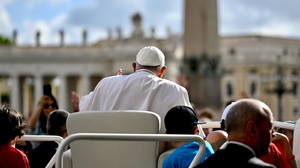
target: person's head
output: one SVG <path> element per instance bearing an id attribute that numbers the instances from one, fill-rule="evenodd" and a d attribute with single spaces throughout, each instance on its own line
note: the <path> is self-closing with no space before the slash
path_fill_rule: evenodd
<path id="1" fill-rule="evenodd" d="M 169 134 L 197 134 L 198 131 L 202 131 L 201 132 L 203 137 L 203 133 L 201 128 L 201 130 L 198 129 L 197 125 L 202 123 L 198 122 L 198 119 L 193 109 L 189 107 L 185 106 L 175 106 L 168 111 L 164 119 L 166 129 L 166 133 Z"/>
<path id="2" fill-rule="evenodd" d="M 260 157 L 264 155 L 269 153 L 269 150 L 271 139 L 274 135 L 273 124 L 273 118 L 272 113 L 269 107 L 264 103 L 258 100 L 252 99 L 242 99 L 235 102 L 229 110 L 225 119 L 225 128 L 228 134 L 228 141 L 238 141 L 243 143 L 251 147 L 255 152 L 257 157 Z"/>
<path id="3" fill-rule="evenodd" d="M 198 116 L 199 119 L 203 118 L 207 118 L 212 120 L 213 118 L 214 111 L 210 108 L 207 107 L 200 110 L 199 118 Z"/>
<path id="4" fill-rule="evenodd" d="M 6 106 L 2 106 L 0 110 L 0 138 L 0 144 L 9 144 L 17 137 L 19 138 L 25 134 L 24 128 L 25 130 L 25 124 L 23 123 L 21 114 L 19 113 L 15 110 Z"/>
<path id="5" fill-rule="evenodd" d="M 40 128 L 43 130 L 41 131 L 45 133 L 47 132 L 46 128 L 47 120 L 48 117 L 51 112 L 57 109 L 59 109 L 57 102 L 54 96 L 52 95 L 47 95 L 50 97 L 50 101 L 45 105 L 44 106 L 40 115 L 39 119 L 40 123 Z"/>
<path id="6" fill-rule="evenodd" d="M 203 131 L 207 138 L 208 134 L 210 134 L 213 130 L 213 128 L 203 128 Z M 201 122 L 206 122 L 204 123 L 211 122 L 212 122 L 212 120 L 208 118 L 204 117 L 203 117 L 198 120 Z"/>
<path id="7" fill-rule="evenodd" d="M 52 95 L 47 95 L 50 97 L 50 101 L 46 104 L 44 105 L 43 110 L 43 116 L 44 114 L 47 118 L 51 112 L 57 109 L 59 109 L 57 102 L 54 96 Z"/>
<path id="8" fill-rule="evenodd" d="M 132 63 L 132 66 L 135 72 L 140 69 L 146 69 L 150 70 L 155 73 L 159 78 L 163 77 L 164 71 L 165 71 L 167 67 L 165 65 L 165 57 L 162 51 L 156 47 L 154 46 L 148 46 L 141 49 L 136 56 L 136 61 Z"/>
<path id="9" fill-rule="evenodd" d="M 227 140 L 228 135 L 225 131 L 221 130 L 215 130 L 217 131 L 213 131 L 207 135 L 206 140 L 207 141 L 210 143 L 214 150 L 215 151 L 217 151 Z"/>
<path id="10" fill-rule="evenodd" d="M 64 110 L 59 109 L 57 110 L 52 111 L 48 117 L 47 122 L 47 131 L 48 135 L 56 135 L 60 136 L 64 138 L 67 136 L 66 121 L 70 113 Z"/>

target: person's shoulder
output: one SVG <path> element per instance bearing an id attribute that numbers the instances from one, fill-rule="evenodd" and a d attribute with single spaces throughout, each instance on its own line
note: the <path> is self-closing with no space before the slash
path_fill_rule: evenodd
<path id="1" fill-rule="evenodd" d="M 185 88 L 173 81 L 166 79 L 160 78 L 159 84 L 160 83 L 162 85 L 171 87 L 175 87 L 179 89 L 180 90 L 186 91 L 186 88 Z"/>
<path id="2" fill-rule="evenodd" d="M 268 163 L 264 162 L 258 158 L 254 157 L 252 158 L 247 162 L 248 166 L 246 167 L 253 168 L 251 167 L 256 168 L 274 168 L 276 167 Z"/>
<path id="3" fill-rule="evenodd" d="M 121 78 L 125 76 L 128 76 L 126 75 L 117 75 L 115 76 L 111 76 L 105 77 L 100 81 L 106 81 L 115 80 Z"/>
<path id="4" fill-rule="evenodd" d="M 23 154 L 23 152 L 18 149 L 11 146 L 9 146 L 8 149 L 11 153 L 19 154 Z"/>
<path id="5" fill-rule="evenodd" d="M 16 158 L 22 158 L 26 156 L 23 152 L 18 149 L 17 149 L 13 147 L 9 148 L 9 152 L 11 156 L 12 155 Z"/>

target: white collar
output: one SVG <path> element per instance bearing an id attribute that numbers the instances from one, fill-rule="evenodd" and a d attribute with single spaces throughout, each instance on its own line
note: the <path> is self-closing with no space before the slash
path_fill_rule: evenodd
<path id="1" fill-rule="evenodd" d="M 250 150 L 254 155 L 255 157 L 256 155 L 253 149 L 247 145 L 243 143 L 235 141 L 228 141 L 228 144 L 236 144 L 244 147 Z"/>

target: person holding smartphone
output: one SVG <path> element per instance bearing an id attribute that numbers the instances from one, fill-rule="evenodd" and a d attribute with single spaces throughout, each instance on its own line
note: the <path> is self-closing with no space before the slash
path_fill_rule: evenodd
<path id="1" fill-rule="evenodd" d="M 52 95 L 51 90 L 51 85 L 47 84 L 48 85 L 44 85 L 44 95 L 41 97 L 37 107 L 36 108 L 30 117 L 28 123 L 28 133 L 32 135 L 45 135 L 47 132 L 46 127 L 47 119 L 50 113 L 55 110 L 59 109 L 57 102 L 54 96 Z M 37 144 L 38 146 L 38 142 L 34 142 L 33 146 L 36 147 Z"/>

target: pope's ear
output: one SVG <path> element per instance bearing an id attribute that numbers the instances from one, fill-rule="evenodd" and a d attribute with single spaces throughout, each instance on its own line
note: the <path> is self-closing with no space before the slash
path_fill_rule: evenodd
<path id="1" fill-rule="evenodd" d="M 132 64 L 133 72 L 136 72 L 136 62 L 133 62 Z"/>
<path id="2" fill-rule="evenodd" d="M 162 78 L 166 69 L 167 69 L 167 66 L 163 66 L 157 75 L 159 78 Z"/>

